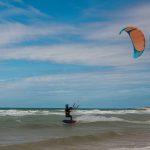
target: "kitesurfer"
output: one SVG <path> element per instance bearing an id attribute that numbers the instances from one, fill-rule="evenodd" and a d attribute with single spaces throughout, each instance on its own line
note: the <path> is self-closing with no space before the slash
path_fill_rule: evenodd
<path id="1" fill-rule="evenodd" d="M 65 109 L 65 115 L 66 117 L 70 117 L 71 122 L 72 120 L 72 115 L 70 115 L 70 111 L 71 112 L 73 108 L 71 106 L 70 108 L 68 104 L 66 104 Z"/>

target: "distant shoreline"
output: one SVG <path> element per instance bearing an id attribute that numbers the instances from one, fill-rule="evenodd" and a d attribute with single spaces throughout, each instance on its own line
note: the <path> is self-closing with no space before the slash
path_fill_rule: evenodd
<path id="1" fill-rule="evenodd" d="M 150 110 L 150 107 L 144 107 L 146 108 L 142 108 L 145 110 Z"/>

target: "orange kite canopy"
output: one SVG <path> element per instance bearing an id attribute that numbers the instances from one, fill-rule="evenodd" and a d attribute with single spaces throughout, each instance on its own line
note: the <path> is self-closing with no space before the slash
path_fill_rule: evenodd
<path id="1" fill-rule="evenodd" d="M 129 35 L 132 41 L 132 42 L 134 49 L 134 58 L 137 58 L 142 55 L 143 52 L 145 48 L 145 42 L 146 44 L 145 40 L 144 33 L 138 28 L 134 26 L 129 26 L 125 28 L 120 31 L 120 35 L 123 31 L 126 31 Z"/>

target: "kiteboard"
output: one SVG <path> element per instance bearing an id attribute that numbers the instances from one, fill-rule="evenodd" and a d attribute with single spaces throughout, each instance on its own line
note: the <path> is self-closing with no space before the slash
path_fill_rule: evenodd
<path id="1" fill-rule="evenodd" d="M 64 120 L 61 122 L 63 122 L 67 124 L 73 124 L 77 122 L 74 120 Z"/>

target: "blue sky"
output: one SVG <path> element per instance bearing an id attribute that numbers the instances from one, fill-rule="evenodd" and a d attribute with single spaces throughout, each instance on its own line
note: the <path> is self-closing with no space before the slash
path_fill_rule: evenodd
<path id="1" fill-rule="evenodd" d="M 147 0 L 119 0 L 30 0 L 0 0 L 0 107 L 63 107 L 67 102 L 71 105 L 75 102 L 79 100 L 80 106 L 83 107 L 119 108 L 126 107 L 143 107 L 150 106 L 150 47 L 149 43 L 150 39 L 150 2 Z M 133 47 L 129 37 L 125 32 L 119 35 L 120 30 L 130 25 L 137 26 L 145 32 L 146 44 L 146 48 L 142 56 L 137 59 L 133 59 Z"/>

